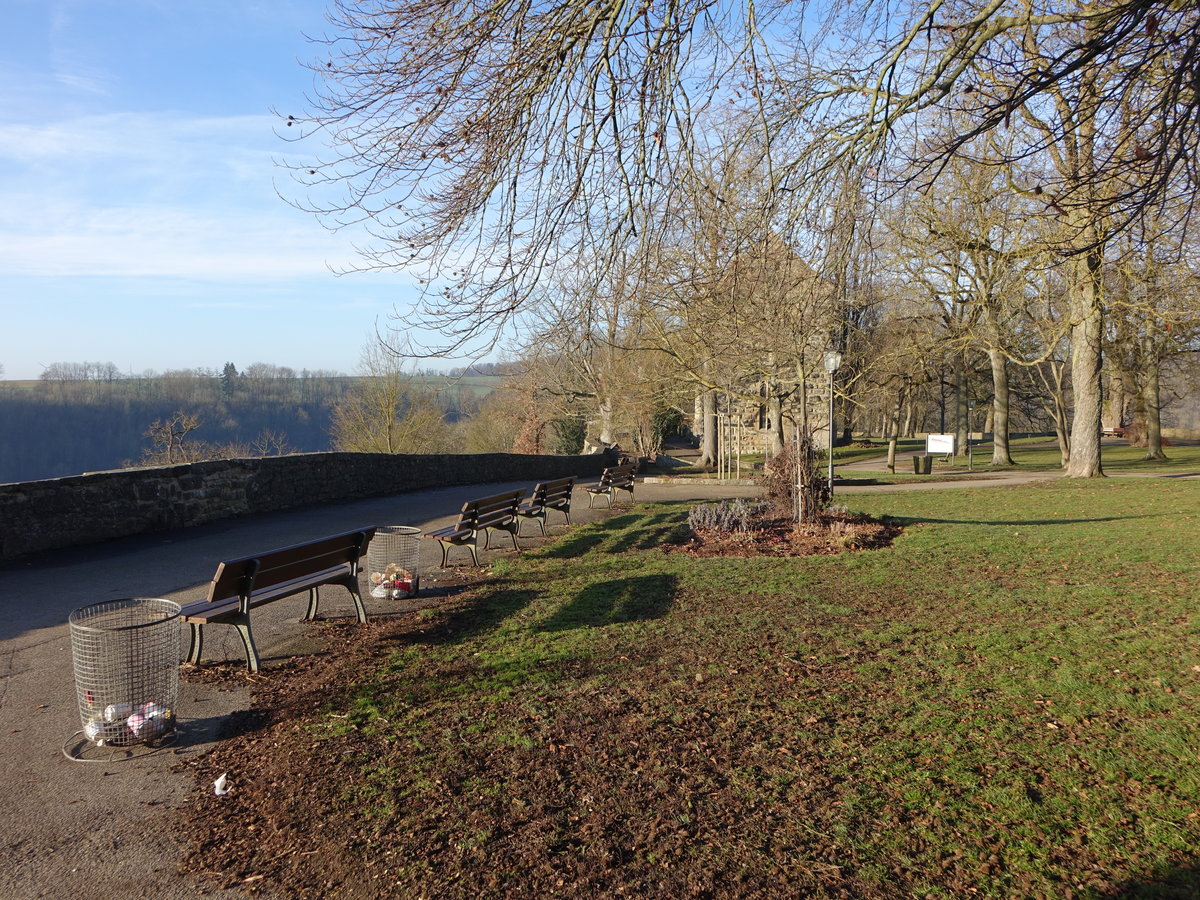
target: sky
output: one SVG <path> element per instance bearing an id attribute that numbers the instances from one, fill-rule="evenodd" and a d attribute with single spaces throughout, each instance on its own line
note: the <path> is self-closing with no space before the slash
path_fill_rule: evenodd
<path id="1" fill-rule="evenodd" d="M 326 0 L 2 0 L 5 26 L 0 32 L 0 362 L 5 380 L 35 379 L 53 362 L 111 362 L 128 373 L 268 363 L 300 370 L 355 371 L 374 330 L 416 300 L 415 279 L 400 271 L 336 275 L 357 260 L 352 245 L 364 235 L 328 231 L 317 218 L 282 199 L 301 195 L 280 161 L 305 161 L 320 150 L 287 143 L 279 117 L 301 111 L 315 83 L 304 63 L 321 55 L 309 38 L 328 34 Z"/>

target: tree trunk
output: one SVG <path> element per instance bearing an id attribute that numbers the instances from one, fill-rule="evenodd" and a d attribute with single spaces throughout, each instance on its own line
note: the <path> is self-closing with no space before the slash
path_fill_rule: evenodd
<path id="1" fill-rule="evenodd" d="M 1099 294 L 1098 251 L 1090 250 L 1071 261 L 1072 281 L 1069 290 L 1071 314 L 1071 376 L 1074 405 L 1070 433 L 1070 457 L 1065 474 L 1072 478 L 1103 477 L 1101 458 L 1101 429 L 1102 395 L 1101 385 L 1103 318 Z"/>
<path id="2" fill-rule="evenodd" d="M 887 428 L 888 445 L 887 464 L 888 471 L 895 475 L 896 467 L 896 457 L 897 443 L 901 417 L 903 410 L 907 391 L 905 387 L 897 391 L 896 403 L 888 417 Z"/>
<path id="3" fill-rule="evenodd" d="M 1065 426 L 1066 418 L 1066 411 L 1064 407 L 1061 416 L 1055 419 L 1055 427 L 1056 439 L 1060 452 L 1060 466 L 1065 469 L 1069 463 L 1070 459 L 1070 443 L 1069 434 Z"/>
<path id="4" fill-rule="evenodd" d="M 1068 427 L 1068 408 L 1060 379 L 1052 395 L 1053 403 L 1052 413 L 1057 443 L 1060 450 L 1060 463 L 1064 470 L 1070 462 L 1070 439 Z"/>
<path id="5" fill-rule="evenodd" d="M 1105 399 L 1105 408 L 1104 423 L 1106 427 L 1113 428 L 1125 425 L 1127 421 L 1127 408 L 1128 392 L 1126 388 L 1126 381 L 1124 373 L 1113 373 L 1108 380 L 1109 384 L 1108 394 Z"/>
<path id="6" fill-rule="evenodd" d="M 1014 464 L 1010 454 L 1009 439 L 1010 395 L 1005 357 L 998 349 L 989 350 L 994 397 L 992 411 L 993 456 L 991 462 L 991 466 L 1009 466 Z"/>
<path id="7" fill-rule="evenodd" d="M 719 453 L 718 434 L 717 400 L 715 391 L 707 390 L 701 396 L 702 420 L 703 431 L 698 462 L 698 466 L 711 468 L 717 466 Z"/>
<path id="8" fill-rule="evenodd" d="M 954 382 L 954 415 L 957 455 L 965 454 L 970 426 L 968 419 L 968 404 L 965 354 L 958 354 L 955 359 Z"/>
<path id="9" fill-rule="evenodd" d="M 1051 418 L 1060 452 L 1061 466 L 1065 469 L 1069 462 L 1070 454 L 1070 442 L 1067 428 L 1068 410 L 1063 387 L 1063 364 L 1052 360 L 1038 367 L 1036 371 L 1046 389 L 1047 400 L 1042 401 L 1043 409 Z"/>
<path id="10" fill-rule="evenodd" d="M 1147 316 L 1146 331 L 1144 342 L 1145 351 L 1143 355 L 1145 368 L 1142 397 L 1145 416 L 1145 431 L 1147 446 L 1145 460 L 1163 460 L 1168 459 L 1163 449 L 1161 427 L 1160 362 L 1154 350 L 1154 319 L 1152 313 Z"/>
<path id="11" fill-rule="evenodd" d="M 782 453 L 785 441 L 782 402 L 779 397 L 768 397 L 767 404 L 768 433 L 767 435 L 769 456 L 776 456 Z"/>
<path id="12" fill-rule="evenodd" d="M 598 439 L 606 445 L 610 445 L 614 442 L 613 425 L 613 404 L 611 398 L 606 397 L 600 400 L 598 407 L 600 418 L 600 427 Z"/>

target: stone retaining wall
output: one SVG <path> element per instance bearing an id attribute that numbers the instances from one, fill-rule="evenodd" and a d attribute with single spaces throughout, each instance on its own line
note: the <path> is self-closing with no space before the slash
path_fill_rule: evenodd
<path id="1" fill-rule="evenodd" d="M 230 517 L 394 494 L 421 489 L 475 483 L 545 480 L 569 475 L 598 476 L 606 462 L 604 455 L 552 456 L 505 454 L 446 455 L 408 455 L 341 453 L 310 453 L 266 458 L 221 460 L 174 466 L 128 469 L 28 482 L 0 484 L 0 559 L 7 560 L 38 551 L 56 549 L 136 534 L 188 527 Z"/>

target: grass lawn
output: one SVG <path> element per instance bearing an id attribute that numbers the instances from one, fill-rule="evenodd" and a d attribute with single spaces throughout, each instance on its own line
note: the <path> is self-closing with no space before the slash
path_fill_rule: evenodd
<path id="1" fill-rule="evenodd" d="M 388 652 L 313 709 L 301 708 L 274 726 L 297 751 L 277 781 L 222 798 L 232 835 L 261 820 L 242 872 L 266 872 L 300 894 L 305 883 L 324 890 L 332 859 L 384 896 L 759 897 L 1195 897 L 1200 888 L 1195 849 L 1200 841 L 1200 661 L 1196 613 L 1200 483 L 1167 479 L 1115 479 L 1110 481 L 851 496 L 853 507 L 903 521 L 907 530 L 891 549 L 803 559 L 699 559 L 662 550 L 687 519 L 685 506 L 645 506 L 569 531 L 541 549 L 502 561 L 486 584 L 395 627 Z M 286 819 L 254 813 L 272 792 L 287 792 L 296 822 L 323 822 L 317 855 L 272 856 L 268 833 L 287 834 Z M 214 751 L 213 772 L 245 755 L 237 744 Z"/>
<path id="2" fill-rule="evenodd" d="M 1135 448 L 1118 441 L 1106 441 L 1102 447 L 1102 465 L 1106 473 L 1117 475 L 1126 474 L 1200 474 L 1200 443 L 1166 447 L 1167 460 L 1145 460 L 1145 448 Z M 1062 472 L 1061 455 L 1053 440 L 1037 438 L 1013 440 L 1009 451 L 1016 465 L 1009 467 L 992 467 L 990 463 L 993 447 L 990 442 L 973 444 L 974 474 L 981 476 L 997 472 Z M 967 456 L 961 453 L 946 464 L 940 456 L 934 459 L 933 474 L 953 474 L 957 477 L 967 473 Z M 883 452 L 853 448 L 835 451 L 835 467 L 847 462 L 880 457 L 886 454 L 886 446 Z M 902 465 L 898 464 L 896 475 L 880 477 L 881 483 L 928 480 L 928 476 L 912 476 L 910 465 L 904 460 Z M 923 442 L 900 442 L 899 451 L 923 451 Z M 842 452 L 854 453 L 843 460 Z M 852 475 L 853 471 L 849 470 L 843 474 Z"/>
<path id="3" fill-rule="evenodd" d="M 1146 449 L 1131 447 L 1120 441 L 1105 441 L 1102 447 L 1102 464 L 1106 472 L 1115 474 L 1145 472 L 1172 473 L 1200 473 L 1200 445 L 1192 444 L 1166 447 L 1164 451 L 1168 458 L 1164 461 L 1144 460 Z M 1056 471 L 1061 469 L 1061 457 L 1057 446 L 1053 442 L 1034 446 L 1017 446 L 1012 449 L 1012 455 L 1019 468 L 1029 467 Z M 976 448 L 975 457 L 977 468 L 982 452 L 985 463 L 991 459 L 992 446 L 988 444 L 982 449 Z"/>

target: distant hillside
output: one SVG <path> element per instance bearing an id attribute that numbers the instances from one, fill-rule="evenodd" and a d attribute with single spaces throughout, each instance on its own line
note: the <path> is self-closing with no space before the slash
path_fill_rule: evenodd
<path id="1" fill-rule="evenodd" d="M 201 423 L 193 438 L 217 446 L 240 445 L 247 454 L 255 456 L 257 444 L 284 442 L 290 453 L 330 450 L 331 410 L 359 379 L 355 376 L 251 374 L 171 373 L 140 378 L 72 379 L 45 379 L 37 381 L 0 381 L 0 482 L 26 481 L 111 469 L 139 460 L 149 443 L 144 434 L 153 421 L 167 419 L 179 409 L 198 417 Z M 449 422 L 471 412 L 502 379 L 497 376 L 453 377 L 426 375 L 413 377 L 436 395 Z"/>

